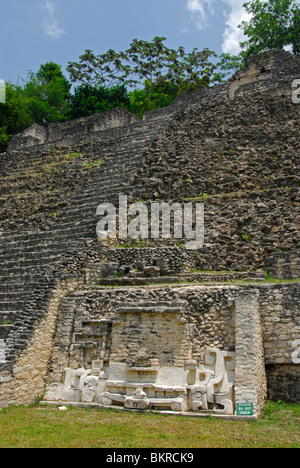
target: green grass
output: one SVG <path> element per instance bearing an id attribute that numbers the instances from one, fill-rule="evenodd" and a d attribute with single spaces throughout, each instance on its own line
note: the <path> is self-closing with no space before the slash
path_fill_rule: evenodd
<path id="1" fill-rule="evenodd" d="M 281 404 L 268 402 L 263 415 L 258 420 L 244 421 L 229 421 L 210 417 L 200 418 L 144 413 L 125 412 L 120 410 L 86 409 L 78 409 L 69 407 L 67 411 L 60 411 L 55 407 L 42 406 L 22 407 L 11 407 L 0 411 L 0 448 L 300 448 L 300 405 Z"/>

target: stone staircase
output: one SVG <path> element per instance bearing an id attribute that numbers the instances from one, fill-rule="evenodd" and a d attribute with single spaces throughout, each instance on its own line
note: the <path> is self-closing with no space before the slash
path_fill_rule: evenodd
<path id="1" fill-rule="evenodd" d="M 88 244 L 96 240 L 96 226 L 97 222 L 96 209 L 99 204 L 105 202 L 113 203 L 117 207 L 120 193 L 130 195 L 131 189 L 131 181 L 137 169 L 143 161 L 143 153 L 152 142 L 163 134 L 169 123 L 170 116 L 162 115 L 159 119 L 156 115 L 152 121 L 138 123 L 113 132 L 117 138 L 111 150 L 109 141 L 107 145 L 106 158 L 98 169 L 93 171 L 91 176 L 85 180 L 81 189 L 70 201 L 68 205 L 57 217 L 46 231 L 36 230 L 29 231 L 4 232 L 0 237 L 0 262 L 1 266 L 0 277 L 0 340 L 2 356 L 4 346 L 12 346 L 15 350 L 22 347 L 26 341 L 26 337 L 18 338 L 21 344 L 16 343 L 16 335 L 9 337 L 14 328 L 24 327 L 24 318 L 33 313 L 39 299 L 43 304 L 47 290 L 47 280 L 50 284 L 58 264 L 64 265 L 64 259 L 76 254 L 83 258 Z M 87 152 L 91 148 L 96 152 L 97 145 L 101 144 L 101 133 L 93 135 L 93 142 L 82 142 L 81 147 L 87 147 Z M 33 329 L 32 316 L 28 323 L 28 328 Z M 38 159 L 38 147 L 34 147 L 35 158 Z M 28 308 L 30 312 L 24 311 L 33 300 L 34 306 Z M 7 353 L 8 359 L 13 360 L 13 356 Z M 41 145 L 41 153 L 46 151 Z M 20 181 L 22 177 L 22 169 L 20 169 Z M 3 366 L 3 356 L 0 365 Z"/>

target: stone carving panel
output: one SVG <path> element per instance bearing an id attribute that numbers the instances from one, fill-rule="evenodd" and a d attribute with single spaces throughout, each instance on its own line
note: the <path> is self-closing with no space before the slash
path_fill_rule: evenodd
<path id="1" fill-rule="evenodd" d="M 215 348 L 208 348 L 205 353 L 204 364 L 197 366 L 196 362 L 188 359 L 184 368 L 174 367 L 132 367 L 125 363 L 111 363 L 106 371 L 100 368 L 101 361 L 94 361 L 91 369 L 74 369 L 66 368 L 64 372 L 64 380 L 62 385 L 55 390 L 49 390 L 45 400 L 59 400 L 69 402 L 84 402 L 95 403 L 105 406 L 122 406 L 129 409 L 147 410 L 151 408 L 176 412 L 210 412 L 230 415 L 234 414 L 234 385 L 235 353 L 226 351 L 221 351 Z"/>
<path id="2" fill-rule="evenodd" d="M 199 369 L 195 370 L 196 377 L 195 384 L 189 387 L 192 395 L 192 411 L 200 410 L 205 411 L 212 410 L 219 413 L 233 414 L 234 410 L 234 397 L 233 388 L 234 384 L 235 354 L 232 352 L 222 351 L 212 348 L 206 349 L 204 365 Z"/>

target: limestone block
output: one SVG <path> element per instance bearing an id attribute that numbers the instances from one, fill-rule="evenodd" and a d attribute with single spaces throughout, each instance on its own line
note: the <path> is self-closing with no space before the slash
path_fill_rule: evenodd
<path id="1" fill-rule="evenodd" d="M 145 277 L 159 277 L 160 275 L 160 268 L 155 266 L 147 266 L 143 269 Z"/>

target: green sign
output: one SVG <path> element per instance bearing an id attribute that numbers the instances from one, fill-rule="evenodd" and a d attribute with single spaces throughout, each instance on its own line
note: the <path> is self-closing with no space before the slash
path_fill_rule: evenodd
<path id="1" fill-rule="evenodd" d="M 237 415 L 241 415 L 252 416 L 253 414 L 253 403 L 247 403 L 241 402 L 243 403 L 237 403 Z"/>

